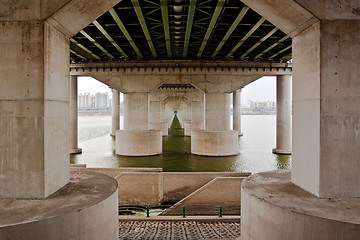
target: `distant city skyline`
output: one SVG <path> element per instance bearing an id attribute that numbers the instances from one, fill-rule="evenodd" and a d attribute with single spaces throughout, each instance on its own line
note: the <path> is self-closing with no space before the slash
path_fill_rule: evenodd
<path id="1" fill-rule="evenodd" d="M 263 77 L 244 87 L 242 91 L 241 97 L 242 105 L 248 105 L 248 101 L 276 101 L 276 77 L 273 76 L 269 77 Z M 96 94 L 98 92 L 107 92 L 111 99 L 111 89 L 106 85 L 102 83 L 91 77 L 78 77 L 78 90 L 79 94 L 84 93 Z"/>

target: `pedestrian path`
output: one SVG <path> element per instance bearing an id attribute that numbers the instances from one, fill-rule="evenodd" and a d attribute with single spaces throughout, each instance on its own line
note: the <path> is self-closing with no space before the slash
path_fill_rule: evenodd
<path id="1" fill-rule="evenodd" d="M 240 239 L 240 221 L 228 222 L 213 222 L 205 221 L 207 222 L 195 221 L 119 221 L 119 240 L 135 240 L 140 239 L 144 240 L 146 239 L 150 240 L 155 239 L 168 240 L 178 240 L 219 239 Z"/>

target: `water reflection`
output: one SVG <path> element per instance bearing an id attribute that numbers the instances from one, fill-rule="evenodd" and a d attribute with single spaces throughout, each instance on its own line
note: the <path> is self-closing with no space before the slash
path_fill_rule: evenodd
<path id="1" fill-rule="evenodd" d="M 114 138 L 108 135 L 81 142 L 79 147 L 83 148 L 83 154 L 70 157 L 72 163 L 87 163 L 89 167 L 162 167 L 164 171 L 183 172 L 181 171 L 218 172 L 241 172 L 248 171 L 253 173 L 263 171 L 279 169 L 291 169 L 291 156 L 287 155 L 276 155 L 272 153 L 272 149 L 275 145 L 275 116 L 242 116 L 242 127 L 244 136 L 239 137 L 239 155 L 226 157 L 211 157 L 199 156 L 191 154 L 191 137 L 181 136 L 178 131 L 176 134 L 163 137 L 163 154 L 155 156 L 141 157 L 135 157 L 119 156 L 115 154 L 114 147 Z M 170 135 L 173 132 L 169 131 Z"/>

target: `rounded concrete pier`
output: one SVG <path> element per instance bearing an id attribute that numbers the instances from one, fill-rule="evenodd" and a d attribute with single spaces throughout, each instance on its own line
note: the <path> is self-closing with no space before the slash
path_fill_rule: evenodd
<path id="1" fill-rule="evenodd" d="M 168 135 L 168 131 L 169 125 L 167 122 L 162 122 L 158 123 L 149 123 L 150 130 L 161 130 L 163 136 L 167 136 Z"/>
<path id="2" fill-rule="evenodd" d="M 358 239 L 360 235 L 360 198 L 352 198 L 334 199 L 330 198 L 320 199 L 300 188 L 291 182 L 291 175 L 289 171 L 271 171 L 253 175 L 243 181 L 241 193 L 241 240 L 287 240 L 291 239 L 304 240 L 312 239 L 331 240 L 349 240 Z"/>
<path id="3" fill-rule="evenodd" d="M 10 239 L 23 240 L 36 239 L 57 240 L 62 239 L 81 240 L 85 239 L 90 240 L 100 240 L 98 239 L 114 240 L 118 240 L 118 202 L 117 183 L 114 179 L 102 174 L 93 172 L 79 171 L 81 172 L 71 172 L 71 180 L 67 185 L 48 198 L 43 200 L 19 199 L 0 199 L 0 239 Z"/>
<path id="4" fill-rule="evenodd" d="M 203 130 L 204 126 L 204 124 L 200 122 L 185 122 L 184 129 L 184 135 L 187 136 L 191 136 L 191 132 L 194 131 L 199 130 Z"/>
<path id="5" fill-rule="evenodd" d="M 191 152 L 192 154 L 208 156 L 227 156 L 236 155 L 239 153 L 238 148 L 238 131 L 233 130 L 225 131 L 212 131 L 199 130 L 195 131 L 192 131 L 191 136 Z"/>
<path id="6" fill-rule="evenodd" d="M 116 131 L 120 129 L 120 111 L 119 106 L 120 108 L 119 97 L 119 93 L 117 90 L 113 89 L 111 90 L 112 92 L 112 131 L 110 135 L 113 136 L 115 136 Z"/>
<path id="7" fill-rule="evenodd" d="M 162 130 L 120 130 L 116 132 L 115 143 L 115 150 L 116 154 L 126 156 L 147 156 L 161 154 L 162 152 Z"/>

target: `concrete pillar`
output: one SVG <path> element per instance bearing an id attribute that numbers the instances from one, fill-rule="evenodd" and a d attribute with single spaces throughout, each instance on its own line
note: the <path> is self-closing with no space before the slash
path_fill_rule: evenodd
<path id="1" fill-rule="evenodd" d="M 161 121 L 161 102 L 159 101 L 149 101 L 149 122 L 152 123 L 160 123 Z"/>
<path id="2" fill-rule="evenodd" d="M 4 22 L 0 25 L 0 54 L 5 57 L 0 58 L 0 129 L 0 196 L 6 198 L 46 198 L 69 182 L 70 177 L 69 168 L 69 82 L 69 39 L 64 35 L 42 20 Z"/>
<path id="3" fill-rule="evenodd" d="M 123 102 L 124 108 L 124 130 L 148 130 L 148 93 L 125 93 L 124 96 Z"/>
<path id="4" fill-rule="evenodd" d="M 292 150 L 291 139 L 291 135 L 292 131 L 291 126 L 291 75 L 282 75 L 277 77 L 277 98 L 276 109 L 277 107 L 276 116 L 276 148 L 273 149 L 273 153 L 280 154 L 285 154 L 290 155 Z"/>
<path id="5" fill-rule="evenodd" d="M 112 90 L 112 98 L 111 102 L 112 106 L 112 129 L 111 136 L 115 136 L 116 131 L 120 129 L 120 106 L 119 97 L 119 93 L 117 90 L 113 89 Z"/>
<path id="6" fill-rule="evenodd" d="M 70 154 L 77 154 L 82 153 L 82 149 L 78 147 L 78 81 L 77 76 L 70 76 Z"/>
<path id="7" fill-rule="evenodd" d="M 244 135 L 241 132 L 241 89 L 240 89 L 233 92 L 233 130 L 234 130 L 238 131 L 238 135 L 240 136 Z"/>
<path id="8" fill-rule="evenodd" d="M 191 106 L 192 114 L 192 122 L 200 123 L 201 127 L 202 125 L 202 130 L 204 127 L 204 102 L 202 101 L 194 101 Z"/>
<path id="9" fill-rule="evenodd" d="M 205 130 L 210 131 L 225 131 L 230 130 L 230 94 L 226 93 L 205 93 Z"/>

